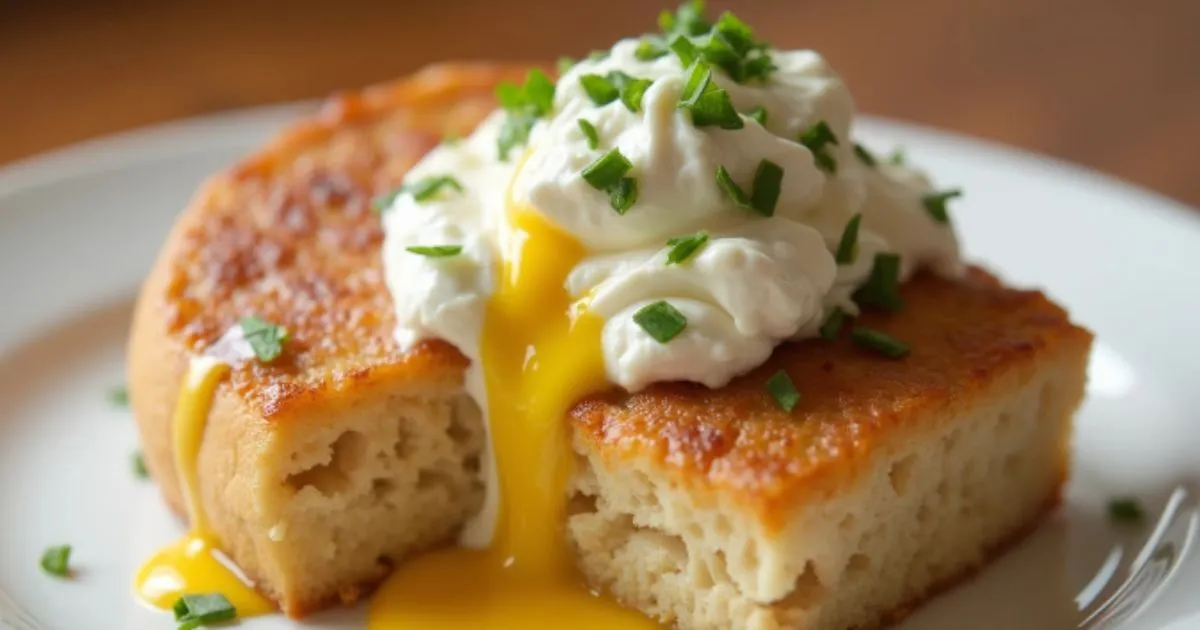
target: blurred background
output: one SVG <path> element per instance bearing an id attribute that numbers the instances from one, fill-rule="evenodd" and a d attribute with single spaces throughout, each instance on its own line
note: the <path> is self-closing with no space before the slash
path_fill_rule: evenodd
<path id="1" fill-rule="evenodd" d="M 391 78 L 436 60 L 474 58 L 549 60 L 607 46 L 618 37 L 653 30 L 658 9 L 677 4 L 626 0 L 427 1 L 381 0 L 214 0 L 190 2 L 179 0 L 0 0 L 0 164 L 79 140 L 160 121 L 240 107 L 314 97 Z M 1054 155 L 1114 174 L 1200 207 L 1200 164 L 1195 156 L 1200 139 L 1200 0 L 713 0 L 710 12 L 731 8 L 778 46 L 819 49 L 848 81 L 862 111 L 950 129 Z"/>

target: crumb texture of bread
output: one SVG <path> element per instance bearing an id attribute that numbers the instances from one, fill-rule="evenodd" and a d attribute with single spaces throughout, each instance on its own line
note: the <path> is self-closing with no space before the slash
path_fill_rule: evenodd
<path id="1" fill-rule="evenodd" d="M 1013 361 L 975 386 L 942 392 L 936 405 L 903 418 L 873 437 L 869 451 L 858 458 L 830 452 L 849 473 L 838 477 L 836 484 L 767 510 L 730 489 L 696 484 L 694 478 L 680 477 L 672 462 L 648 457 L 612 457 L 581 432 L 576 435 L 577 468 L 567 528 L 588 579 L 625 603 L 669 624 L 688 629 L 745 629 L 840 630 L 878 627 L 903 616 L 923 600 L 979 569 L 992 554 L 1029 531 L 1057 502 L 1067 474 L 1071 418 L 1082 397 L 1089 336 L 1081 330 Z M 922 369 L 919 357 L 907 369 Z"/>

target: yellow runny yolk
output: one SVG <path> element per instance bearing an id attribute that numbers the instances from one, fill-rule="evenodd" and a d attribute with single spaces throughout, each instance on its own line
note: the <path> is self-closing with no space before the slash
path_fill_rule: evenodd
<path id="1" fill-rule="evenodd" d="M 217 386 L 228 371 L 227 364 L 208 357 L 196 357 L 190 363 L 176 407 L 172 425 L 174 458 L 190 526 L 189 532 L 181 539 L 159 551 L 139 569 L 135 579 L 135 590 L 143 600 L 158 608 L 169 610 L 180 597 L 187 594 L 220 593 L 232 603 L 241 617 L 263 614 L 275 611 L 275 606 L 243 581 L 230 567 L 220 554 L 217 540 L 209 529 L 199 495 L 197 461 L 199 450 Z"/>
<path id="2" fill-rule="evenodd" d="M 481 357 L 487 396 L 490 435 L 500 488 L 501 506 L 492 546 L 485 551 L 450 549 L 422 556 L 401 566 L 373 598 L 368 627 L 372 630 L 598 629 L 621 630 L 658 627 L 654 622 L 590 591 L 574 568 L 564 532 L 567 477 L 572 467 L 565 420 L 570 405 L 608 385 L 601 348 L 601 320 L 573 306 L 564 286 L 567 275 L 585 254 L 583 247 L 532 210 L 509 207 L 508 225 L 502 237 L 503 268 L 498 289 L 488 302 L 481 344 Z"/>

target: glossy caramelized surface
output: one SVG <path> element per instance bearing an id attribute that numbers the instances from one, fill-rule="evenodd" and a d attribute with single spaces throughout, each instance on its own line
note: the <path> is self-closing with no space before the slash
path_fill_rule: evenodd
<path id="1" fill-rule="evenodd" d="M 353 387 L 356 380 L 463 371 L 467 360 L 447 343 L 429 343 L 405 357 L 392 341 L 391 299 L 383 280 L 379 248 L 384 234 L 371 200 L 397 187 L 406 171 L 446 134 L 466 134 L 495 107 L 493 90 L 497 81 L 521 79 L 529 66 L 510 67 L 481 64 L 431 68 L 409 79 L 332 99 L 314 116 L 288 130 L 259 153 L 209 181 L 177 225 L 166 250 L 168 274 L 160 294 L 168 335 L 195 352 L 204 349 L 247 312 L 286 326 L 291 333 L 286 354 L 270 365 L 251 363 L 235 369 L 230 379 L 236 392 L 266 417 L 286 417 L 293 407 L 335 390 Z"/>

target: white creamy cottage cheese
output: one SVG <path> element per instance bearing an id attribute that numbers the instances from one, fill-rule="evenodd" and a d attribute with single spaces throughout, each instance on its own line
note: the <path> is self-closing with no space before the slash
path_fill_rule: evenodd
<path id="1" fill-rule="evenodd" d="M 460 186 L 420 199 L 400 193 L 384 214 L 384 267 L 398 322 L 395 338 L 405 347 L 426 338 L 444 338 L 473 360 L 466 384 L 487 418 L 487 399 L 480 368 L 480 344 L 486 304 L 496 287 L 500 266 L 499 239 L 510 205 L 531 208 L 583 244 L 589 253 L 569 274 L 565 289 L 604 321 L 601 343 L 608 379 L 632 392 L 658 381 L 688 380 L 716 388 L 763 363 L 781 341 L 816 336 L 825 317 L 835 308 L 857 315 L 852 293 L 870 276 L 876 253 L 891 252 L 900 256 L 900 281 L 924 266 L 949 276 L 962 271 L 957 240 L 949 223 L 936 221 L 921 199 L 934 191 L 925 176 L 912 168 L 857 155 L 850 132 L 855 106 L 846 86 L 818 54 L 810 51 L 768 51 L 776 68 L 767 80 L 739 84 L 714 65 L 711 82 L 725 90 L 744 123 L 740 130 L 698 125 L 680 103 L 690 72 L 672 52 L 648 61 L 637 59 L 638 40 L 623 40 L 604 57 L 578 63 L 557 82 L 552 111 L 533 126 L 526 147 L 515 147 L 504 162 L 497 148 L 506 117 L 502 110 L 492 115 L 469 138 L 439 146 L 411 170 L 406 183 L 451 174 Z M 614 211 L 608 194 L 585 181 L 583 170 L 614 148 L 633 164 L 627 175 L 637 180 L 637 200 L 624 214 Z M 747 196 L 763 159 L 783 170 L 772 216 L 739 206 L 716 181 L 719 166 Z M 581 85 L 582 76 L 616 72 L 651 81 L 635 113 L 620 99 L 597 106 Z M 687 318 L 686 328 L 668 343 L 659 343 L 633 319 L 639 309 L 664 299 Z M 489 544 L 499 503 L 494 461 L 485 465 L 488 494 L 483 510 L 467 526 L 460 542 L 477 548 Z M 667 264 L 668 240 L 704 230 L 708 240 L 681 264 Z M 838 265 L 835 252 L 849 221 L 862 215 L 854 261 Z M 432 244 L 461 246 L 461 253 L 445 259 L 414 255 L 405 248 Z M 837 140 L 813 151 L 798 139 L 822 122 Z M 578 120 L 590 121 L 599 140 L 593 149 Z M 766 111 L 765 125 L 748 115 L 758 107 Z"/>
<path id="2" fill-rule="evenodd" d="M 408 181 L 451 172 L 465 190 L 420 203 L 402 194 L 385 215 L 385 270 L 396 306 L 398 340 L 406 345 L 424 338 L 443 338 L 477 361 L 485 303 L 493 289 L 498 266 L 497 239 L 511 185 L 512 200 L 531 206 L 594 252 L 571 273 L 567 286 L 572 296 L 591 297 L 589 309 L 605 319 L 603 349 L 610 381 L 631 391 L 662 380 L 692 380 L 715 388 L 761 363 L 783 340 L 814 336 L 827 310 L 835 305 L 857 314 L 849 294 L 868 277 L 876 251 L 899 253 L 904 280 L 922 265 L 950 275 L 960 270 L 958 243 L 951 226 L 933 220 L 920 199 L 933 188 L 923 174 L 904 166 L 882 163 L 867 165 L 855 155 L 850 133 L 855 105 L 845 85 L 816 52 L 771 51 L 776 69 L 766 81 L 739 85 L 713 66 L 713 81 L 728 92 L 735 108 L 744 114 L 760 106 L 768 113 L 765 126 L 745 116 L 743 129 L 698 128 L 677 104 L 688 74 L 674 53 L 646 62 L 635 57 L 639 39 L 619 41 L 605 58 L 578 63 L 558 81 L 553 114 L 535 125 L 523 161 L 518 147 L 508 162 L 499 160 L 496 142 L 504 114 L 494 114 L 468 139 L 438 147 L 413 169 Z M 613 211 L 607 194 L 586 183 L 580 172 L 609 148 L 618 148 L 630 162 L 639 187 L 637 203 L 623 215 Z M 784 172 L 774 216 L 768 218 L 736 206 L 715 181 L 719 165 L 747 192 L 762 159 L 776 163 Z M 619 100 L 597 107 L 581 87 L 580 76 L 617 71 L 652 81 L 636 114 Z M 687 317 L 688 328 L 668 344 L 657 343 L 631 319 L 637 309 L 664 298 Z M 826 148 L 837 164 L 831 174 L 815 165 L 812 152 L 797 140 L 802 132 L 824 120 L 839 142 Z M 704 229 L 710 240 L 684 264 L 666 266 L 667 240 Z M 858 254 L 853 265 L 836 265 L 833 253 L 849 219 L 861 212 Z M 413 256 L 404 247 L 430 243 L 461 243 L 464 251 L 452 261 Z M 601 150 L 591 149 L 577 122 L 582 117 L 597 129 Z"/>

